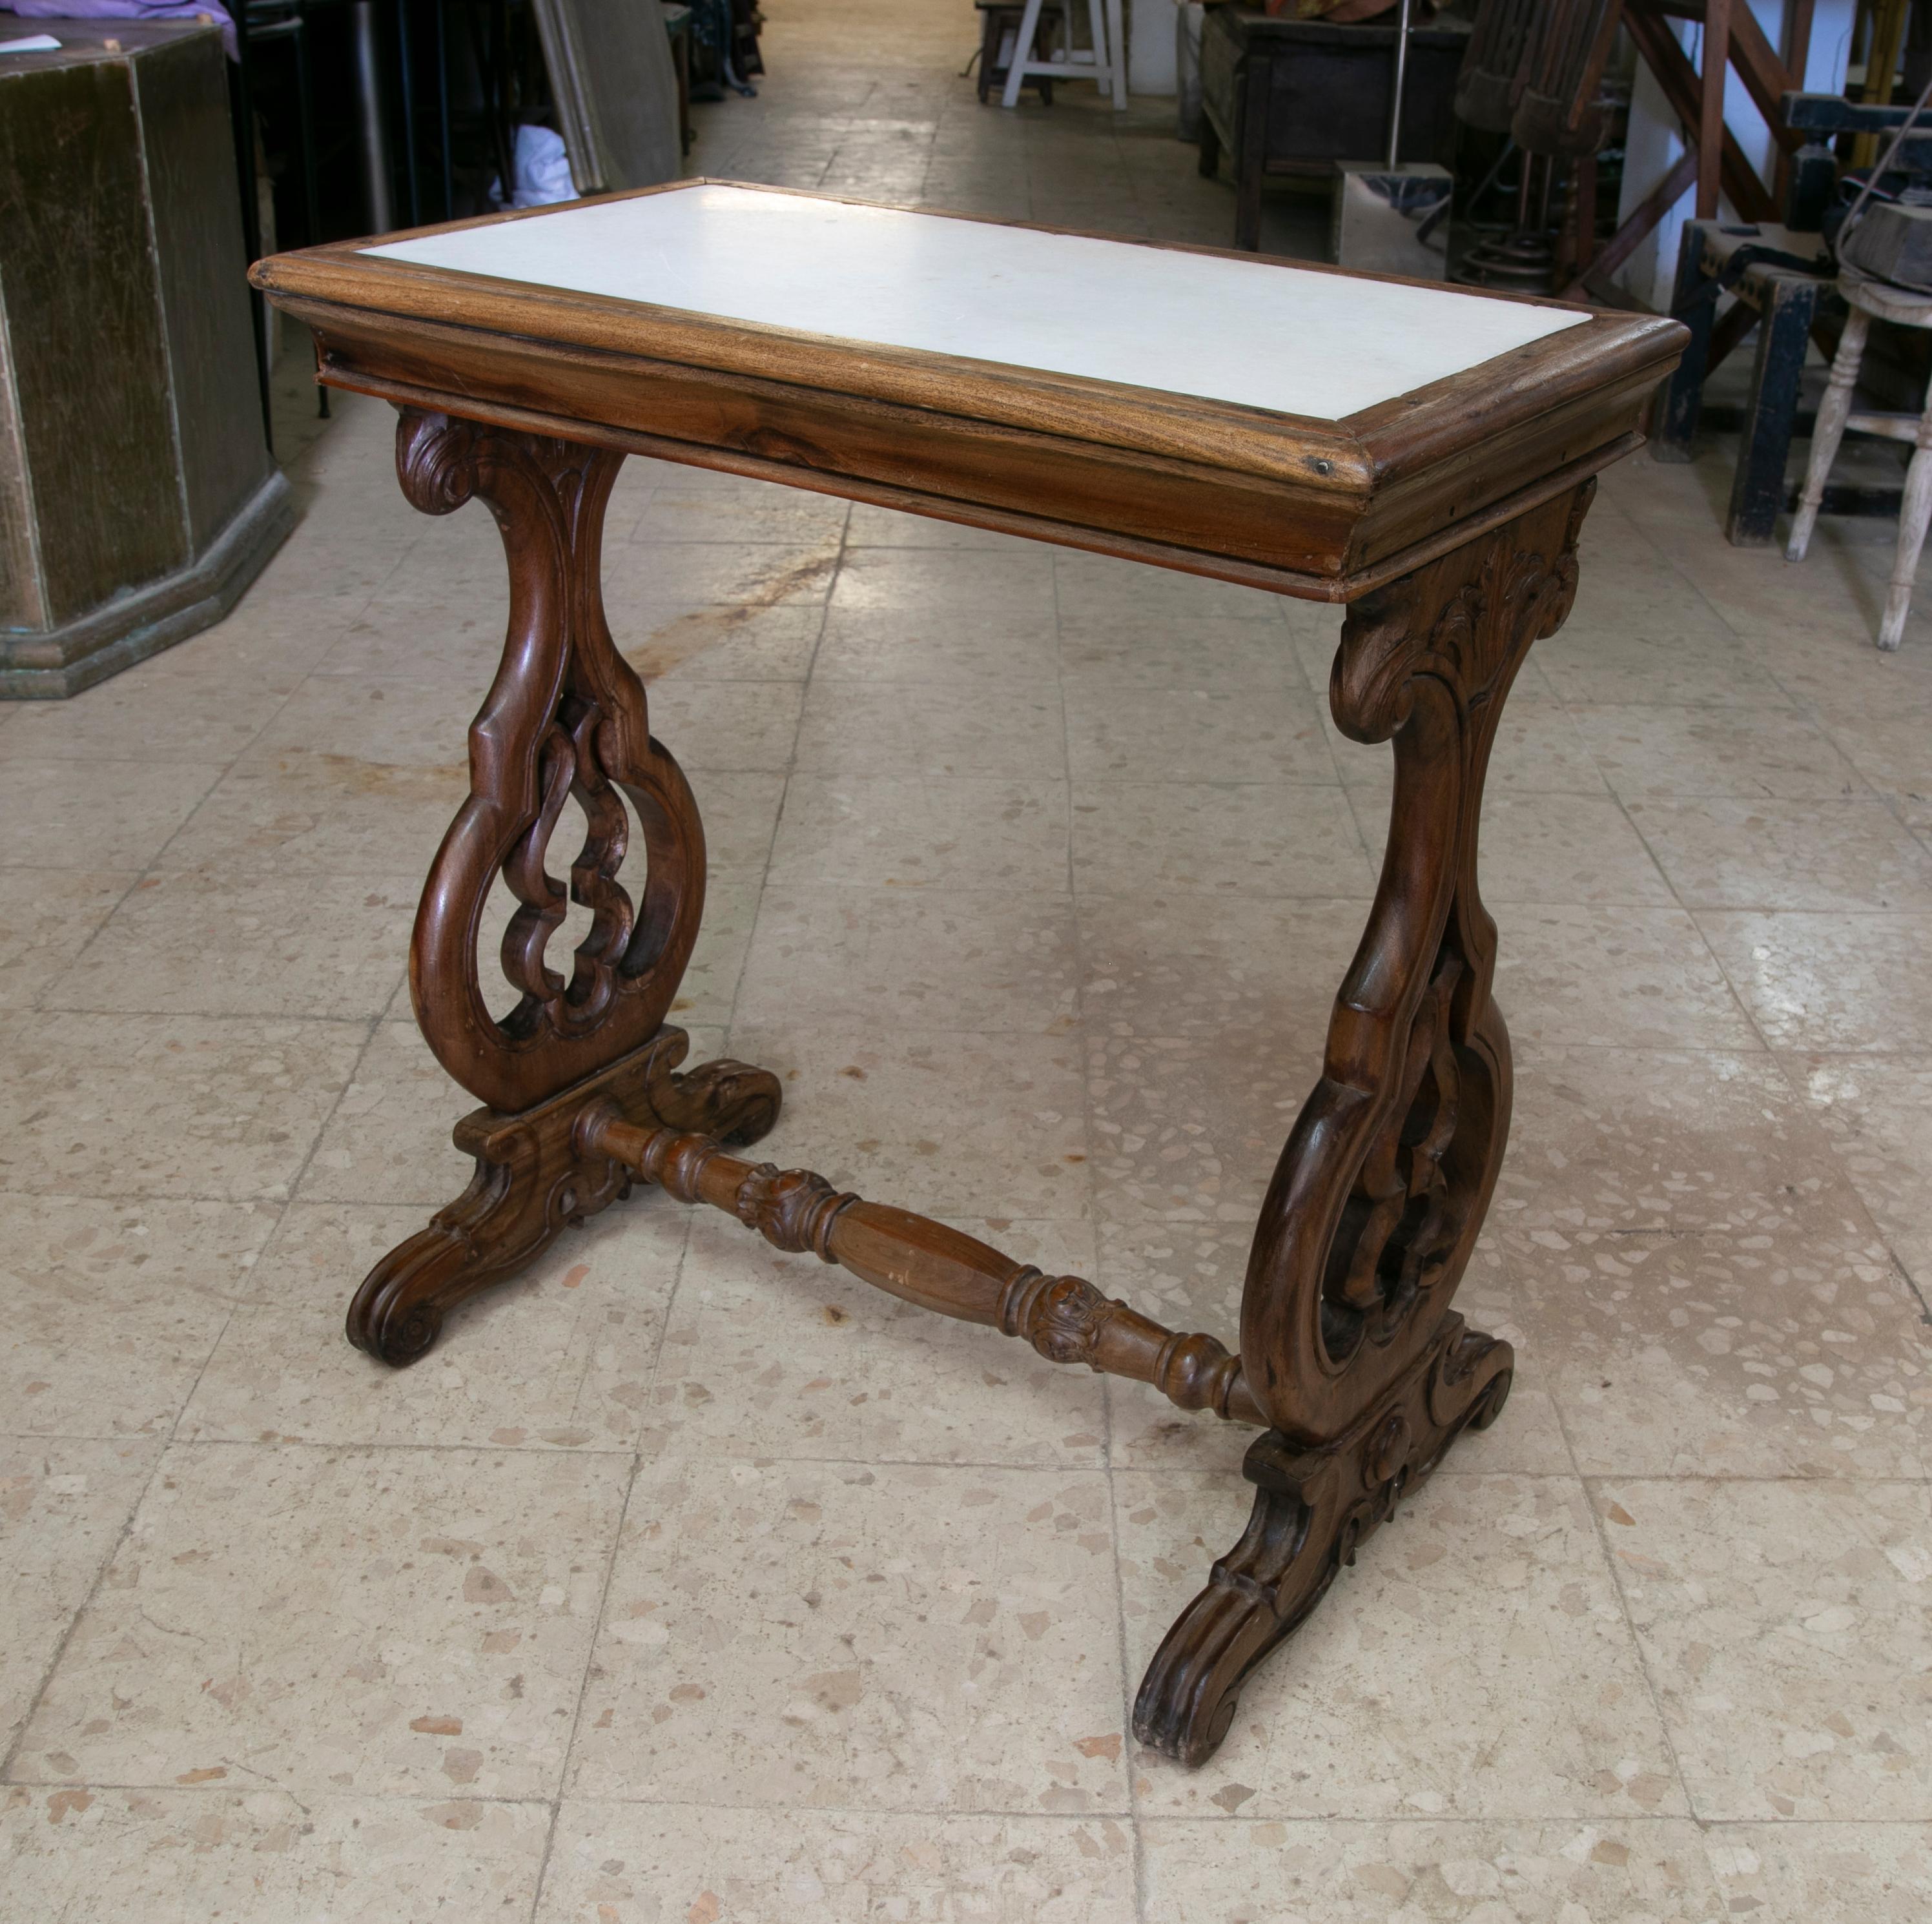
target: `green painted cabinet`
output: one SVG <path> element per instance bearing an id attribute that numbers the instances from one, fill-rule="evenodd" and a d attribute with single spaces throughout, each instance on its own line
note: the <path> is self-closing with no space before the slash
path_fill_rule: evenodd
<path id="1" fill-rule="evenodd" d="M 68 696 L 220 619 L 293 524 L 292 499 L 267 448 L 261 422 L 224 61 L 220 34 L 211 28 L 117 21 L 17 22 L 61 40 L 59 52 L 0 55 L 0 697 Z"/>

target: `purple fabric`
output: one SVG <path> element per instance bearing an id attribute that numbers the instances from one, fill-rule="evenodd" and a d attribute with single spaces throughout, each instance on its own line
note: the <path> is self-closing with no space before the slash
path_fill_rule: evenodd
<path id="1" fill-rule="evenodd" d="M 10 12 L 24 18 L 50 20 L 74 19 L 135 19 L 154 21 L 191 21 L 204 14 L 221 28 L 229 58 L 238 57 L 234 28 L 228 12 L 218 0 L 0 0 L 0 13 Z"/>

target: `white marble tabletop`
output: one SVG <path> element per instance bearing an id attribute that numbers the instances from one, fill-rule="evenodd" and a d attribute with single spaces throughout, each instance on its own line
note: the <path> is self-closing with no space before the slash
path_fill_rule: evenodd
<path id="1" fill-rule="evenodd" d="M 850 341 L 974 359 L 1334 421 L 1495 358 L 1587 319 L 1574 310 L 1510 301 L 1442 285 L 1356 279 L 1297 267 L 724 184 L 703 183 L 370 247 L 373 255 Z"/>

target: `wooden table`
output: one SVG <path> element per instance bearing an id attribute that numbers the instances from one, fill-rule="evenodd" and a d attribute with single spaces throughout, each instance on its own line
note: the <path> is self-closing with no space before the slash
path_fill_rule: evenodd
<path id="1" fill-rule="evenodd" d="M 466 1193 L 376 1266 L 349 1310 L 350 1340 L 392 1365 L 422 1356 L 451 1306 L 527 1265 L 563 1230 L 646 1183 L 734 1215 L 782 1250 L 813 1253 L 902 1298 L 1028 1341 L 1044 1356 L 1145 1381 L 1180 1406 L 1259 1428 L 1244 1467 L 1256 1491 L 1249 1528 L 1166 1636 L 1138 1695 L 1134 1727 L 1143 1742 L 1198 1763 L 1225 1737 L 1240 1684 L 1464 1427 L 1492 1421 L 1509 1388 L 1512 1353 L 1450 1308 L 1496 1180 L 1510 1115 L 1510 1047 L 1490 991 L 1496 932 L 1477 894 L 1477 832 L 1485 768 L 1504 700 L 1530 644 L 1562 625 L 1576 592 L 1576 540 L 1600 469 L 1638 445 L 1638 414 L 1683 340 L 1676 324 L 1312 268 L 704 181 L 264 261 L 256 283 L 315 331 L 322 380 L 396 402 L 402 489 L 426 513 L 484 501 L 509 558 L 509 625 L 500 667 L 470 733 L 471 790 L 433 863 L 414 929 L 410 980 L 421 1029 L 444 1068 L 484 1104 L 455 1129 L 477 1172 Z M 629 450 L 1348 606 L 1330 686 L 1334 715 L 1352 738 L 1394 743 L 1396 790 L 1380 887 L 1330 1019 L 1324 1071 L 1289 1136 L 1258 1222 L 1234 1350 L 1208 1334 L 1173 1332 L 1076 1277 L 1051 1276 L 937 1223 L 730 1153 L 770 1129 L 781 1103 L 772 1074 L 728 1060 L 679 1073 L 687 1039 L 664 1022 L 698 934 L 706 873 L 698 808 L 671 752 L 650 736 L 645 688 L 612 645 L 601 604 L 599 545 L 605 502 Z M 500 959 L 518 1002 L 502 1020 L 486 1005 L 479 935 L 484 901 L 500 871 L 518 903 Z M 552 830 L 574 794 L 589 825 L 566 889 L 546 865 Z M 571 899 L 592 922 L 567 963 L 545 952 Z M 615 879 L 634 832 L 648 849 L 648 880 L 634 903 Z"/>

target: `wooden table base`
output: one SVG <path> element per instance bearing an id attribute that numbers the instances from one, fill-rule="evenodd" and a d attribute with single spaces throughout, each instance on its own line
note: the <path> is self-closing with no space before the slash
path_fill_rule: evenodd
<path id="1" fill-rule="evenodd" d="M 1508 1032 L 1490 995 L 1496 934 L 1476 890 L 1477 841 L 1484 778 L 1502 703 L 1530 644 L 1559 627 L 1574 598 L 1576 540 L 1594 483 L 1577 485 L 1358 600 L 1348 610 L 1330 685 L 1334 715 L 1352 738 L 1395 745 L 1395 796 L 1378 892 L 1330 1020 L 1323 1074 L 1291 1133 L 1262 1209 L 1244 1290 L 1238 1351 L 1208 1335 L 1174 1333 L 1078 1278 L 1052 1277 L 926 1218 L 839 1191 L 819 1175 L 742 1161 L 726 1145 L 757 1140 L 778 1118 L 780 1086 L 770 1072 L 723 1060 L 680 1074 L 686 1038 L 664 1024 L 703 912 L 704 845 L 696 807 L 672 756 L 649 735 L 645 690 L 612 644 L 602 613 L 598 555 L 603 513 L 620 454 L 407 409 L 399 427 L 398 469 L 410 500 L 436 514 L 480 497 L 497 518 L 510 562 L 511 617 L 502 666 L 470 734 L 472 792 L 433 864 L 412 943 L 410 979 L 419 1024 L 444 1068 L 488 1105 L 457 1125 L 477 1173 L 465 1194 L 376 1266 L 350 1309 L 350 1340 L 389 1364 L 412 1362 L 433 1344 L 448 1308 L 526 1264 L 560 1232 L 646 1182 L 734 1215 L 782 1250 L 813 1253 L 902 1298 L 1028 1341 L 1044 1356 L 1148 1382 L 1180 1407 L 1261 1426 L 1244 1467 L 1257 1494 L 1249 1527 L 1164 1639 L 1141 1689 L 1133 1721 L 1140 1740 L 1190 1764 L 1204 1761 L 1226 1735 L 1245 1677 L 1316 1606 L 1337 1572 L 1466 1427 L 1486 1426 L 1508 1394 L 1509 1346 L 1468 1329 L 1449 1306 L 1486 1209 L 1508 1134 L 1511 1091 Z M 480 982 L 482 908 L 499 872 L 520 904 L 502 944 L 502 968 L 522 1000 L 500 1022 L 486 1008 Z M 550 835 L 572 795 L 590 823 L 566 891 L 544 867 Z M 567 978 L 545 959 L 569 899 L 593 915 Z M 650 857 L 643 902 L 634 905 L 616 880 L 634 819 Z"/>

